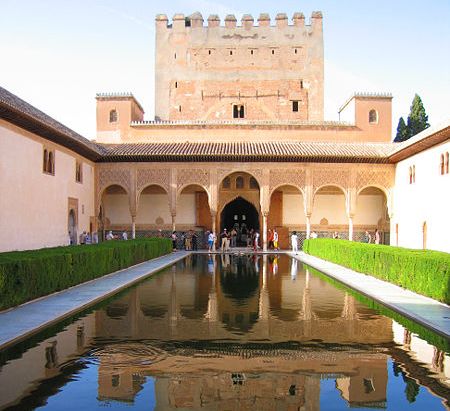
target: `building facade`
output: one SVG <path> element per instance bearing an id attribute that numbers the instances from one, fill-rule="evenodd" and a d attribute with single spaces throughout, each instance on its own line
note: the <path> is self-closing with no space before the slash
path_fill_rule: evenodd
<path id="1" fill-rule="evenodd" d="M 355 93 L 339 110 L 342 122 L 323 121 L 323 53 L 322 14 L 316 11 L 311 17 L 311 25 L 305 25 L 303 15 L 296 13 L 290 25 L 285 14 L 278 14 L 273 28 L 267 15 L 260 15 L 256 27 L 251 16 L 244 16 L 239 27 L 234 16 L 227 16 L 223 27 L 216 16 L 210 16 L 206 27 L 200 14 L 174 16 L 172 23 L 163 14 L 156 17 L 156 120 L 144 121 L 144 110 L 131 93 L 101 93 L 97 95 L 97 141 L 92 142 L 75 133 L 4 89 L 0 89 L 1 231 L 10 234 L 0 240 L 0 251 L 46 247 L 76 242 L 80 231 L 128 231 L 131 237 L 151 235 L 160 229 L 166 232 L 194 230 L 202 233 L 236 227 L 240 233 L 252 228 L 261 232 L 262 248 L 266 249 L 269 230 L 278 229 L 282 247 L 288 247 L 289 232 L 298 231 L 302 240 L 314 232 L 327 238 L 337 231 L 342 239 L 361 240 L 365 230 L 382 232 L 383 242 L 394 245 L 450 251 L 446 235 L 450 228 L 446 207 L 450 190 L 448 172 L 449 122 L 426 130 L 405 143 L 391 143 L 391 95 L 383 93 Z"/>

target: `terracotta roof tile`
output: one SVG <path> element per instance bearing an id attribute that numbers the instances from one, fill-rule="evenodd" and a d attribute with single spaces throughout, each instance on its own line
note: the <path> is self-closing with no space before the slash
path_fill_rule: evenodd
<path id="1" fill-rule="evenodd" d="M 331 162 L 364 162 L 387 163 L 390 153 L 397 147 L 392 143 L 347 143 L 325 142 L 186 142 L 182 143 L 162 143 L 106 144 L 102 145 L 104 152 L 100 161 L 106 162 L 119 161 L 241 161 L 281 161 L 300 162 L 304 161 Z"/>
<path id="2" fill-rule="evenodd" d="M 103 152 L 101 147 L 60 123 L 36 108 L 0 86 L 0 117 L 20 127 L 73 150 L 83 155 L 92 160 L 96 160 Z"/>

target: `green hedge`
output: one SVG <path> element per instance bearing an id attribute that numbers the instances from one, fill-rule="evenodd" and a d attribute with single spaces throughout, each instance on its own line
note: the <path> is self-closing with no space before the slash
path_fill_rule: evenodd
<path id="1" fill-rule="evenodd" d="M 306 253 L 316 256 L 359 272 L 369 274 L 381 279 L 448 304 L 450 303 L 450 254 L 442 252 L 427 250 L 417 250 L 381 245 L 352 242 L 346 240 L 326 239 L 310 239 L 304 241 L 303 248 Z"/>
<path id="2" fill-rule="evenodd" d="M 171 239 L 157 238 L 124 241 L 110 241 L 94 245 L 60 247 L 26 251 L 4 253 L 0 254 L 0 309 L 5 309 L 72 286 L 168 253 L 172 251 Z"/>

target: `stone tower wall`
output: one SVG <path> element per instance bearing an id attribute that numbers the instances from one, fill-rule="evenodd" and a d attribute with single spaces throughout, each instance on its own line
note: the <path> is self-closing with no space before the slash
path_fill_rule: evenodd
<path id="1" fill-rule="evenodd" d="M 286 14 L 278 14 L 272 27 L 269 15 L 261 14 L 256 25 L 252 16 L 244 15 L 238 27 L 235 16 L 227 15 L 223 27 L 218 16 L 210 16 L 206 26 L 199 12 L 187 17 L 181 14 L 174 15 L 171 25 L 165 15 L 158 15 L 156 19 L 156 70 L 155 116 L 161 120 L 225 120 L 233 118 L 233 105 L 244 106 L 244 119 L 290 119 L 323 121 L 323 47 L 322 14 L 315 11 L 311 17 L 311 24 L 306 26 L 303 14 L 295 13 L 290 25 Z M 294 110 L 294 101 L 298 101 L 298 111 Z"/>

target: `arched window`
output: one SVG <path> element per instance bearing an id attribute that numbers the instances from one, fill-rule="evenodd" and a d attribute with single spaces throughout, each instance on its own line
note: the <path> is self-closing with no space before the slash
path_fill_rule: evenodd
<path id="1" fill-rule="evenodd" d="M 441 154 L 440 159 L 440 173 L 442 176 L 445 172 L 445 169 L 444 154 Z"/>
<path id="2" fill-rule="evenodd" d="M 43 171 L 45 172 L 49 171 L 47 170 L 48 164 L 48 153 L 47 149 L 44 149 L 43 158 Z"/>
<path id="3" fill-rule="evenodd" d="M 445 157 L 445 173 L 448 174 L 449 174 L 449 154 L 450 153 L 446 152 Z"/>
<path id="4" fill-rule="evenodd" d="M 243 177 L 239 176 L 240 177 L 237 177 L 235 182 L 236 184 L 236 189 L 240 189 L 244 188 L 244 181 Z"/>
<path id="5" fill-rule="evenodd" d="M 75 172 L 76 176 L 76 182 L 82 183 L 82 165 L 81 163 L 77 161 L 76 164 L 76 168 Z"/>
<path id="6" fill-rule="evenodd" d="M 253 189 L 258 189 L 259 187 L 257 182 L 255 178 L 254 177 L 250 177 L 250 188 Z"/>
<path id="7" fill-rule="evenodd" d="M 369 123 L 374 124 L 378 123 L 378 114 L 376 110 L 373 109 L 369 111 Z"/>
<path id="8" fill-rule="evenodd" d="M 54 155 L 52 151 L 49 151 L 48 157 L 48 161 L 47 172 L 53 174 L 54 174 L 54 169 L 55 171 L 54 164 Z"/>
<path id="9" fill-rule="evenodd" d="M 109 122 L 112 123 L 117 122 L 118 117 L 117 113 L 118 112 L 114 109 L 110 111 L 109 116 Z"/>
<path id="10" fill-rule="evenodd" d="M 225 189 L 229 189 L 230 187 L 230 177 L 226 177 L 226 179 L 225 177 L 222 183 L 222 188 Z"/>

